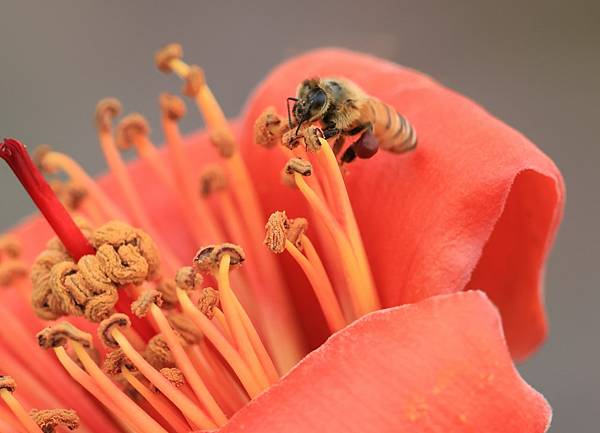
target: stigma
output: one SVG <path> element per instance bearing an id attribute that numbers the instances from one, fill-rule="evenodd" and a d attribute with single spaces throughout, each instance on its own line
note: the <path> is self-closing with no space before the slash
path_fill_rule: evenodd
<path id="1" fill-rule="evenodd" d="M 31 264 L 21 259 L 19 239 L 0 238 L 0 284 L 25 299 L 36 317 L 37 334 L 17 315 L 0 306 L 8 322 L 2 337 L 16 373 L 36 369 L 35 358 L 43 359 L 47 374 L 23 384 L 38 387 L 22 391 L 25 401 L 42 388 L 41 399 L 50 409 L 28 411 L 21 401 L 14 378 L 0 375 L 0 395 L 6 404 L 0 412 L 0 421 L 28 433 L 53 432 L 58 426 L 89 431 L 182 432 L 217 429 L 227 424 L 232 415 L 275 383 L 307 352 L 289 286 L 281 270 L 281 256 L 288 255 L 302 273 L 331 334 L 382 306 L 344 182 L 344 170 L 321 130 L 313 124 L 291 129 L 288 121 L 271 106 L 255 121 L 254 142 L 284 155 L 288 162 L 282 168 L 282 181 L 305 202 L 309 214 L 288 216 L 284 208 L 268 216 L 262 210 L 253 179 L 240 152 L 236 135 L 210 88 L 201 67 L 185 63 L 181 46 L 173 43 L 156 53 L 156 66 L 160 71 L 177 75 L 183 82 L 182 93 L 192 100 L 206 124 L 209 138 L 220 157 L 215 161 L 192 165 L 178 123 L 188 113 L 185 101 L 176 95 L 160 94 L 161 125 L 166 139 L 164 152 L 151 141 L 151 124 L 139 113 L 128 114 L 119 120 L 123 105 L 113 97 L 99 101 L 95 116 L 99 144 L 123 202 L 119 205 L 72 158 L 45 145 L 30 156 L 25 146 L 15 139 L 3 140 L 0 153 L 56 234 Z M 161 181 L 183 223 L 181 230 L 197 252 L 186 257 L 150 215 L 120 152 L 132 148 L 144 162 L 147 172 Z M 49 377 L 69 377 L 69 386 L 57 386 Z M 35 360 L 22 356 L 23 350 L 34 350 Z M 58 403 L 72 403 L 73 409 L 61 409 Z M 85 389 L 85 398 L 73 399 Z"/>

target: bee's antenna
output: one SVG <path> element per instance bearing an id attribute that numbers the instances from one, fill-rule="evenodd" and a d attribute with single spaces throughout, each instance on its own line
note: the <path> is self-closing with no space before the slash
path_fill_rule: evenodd
<path id="1" fill-rule="evenodd" d="M 290 130 L 292 127 L 291 111 L 289 102 L 292 101 L 296 102 L 297 100 L 298 102 L 298 98 L 292 97 L 288 97 L 286 101 L 287 101 L 287 109 L 289 126 Z"/>

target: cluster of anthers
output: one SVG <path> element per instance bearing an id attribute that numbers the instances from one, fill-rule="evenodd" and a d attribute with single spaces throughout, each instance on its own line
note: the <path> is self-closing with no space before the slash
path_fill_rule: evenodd
<path id="1" fill-rule="evenodd" d="M 68 156 L 44 146 L 31 161 L 23 145 L 12 139 L 5 140 L 0 151 L 57 235 L 29 268 L 19 257 L 19 241 L 6 236 L 0 243 L 0 281 L 4 287 L 14 287 L 30 301 L 37 316 L 52 323 L 37 334 L 38 345 L 50 351 L 73 380 L 100 402 L 111 415 L 102 422 L 118 431 L 182 433 L 198 429 L 212 430 L 224 425 L 237 410 L 264 391 L 305 354 L 301 333 L 274 253 L 288 252 L 307 277 L 332 333 L 381 306 L 336 155 L 316 125 L 295 129 L 271 107 L 256 121 L 255 140 L 260 145 L 279 148 L 289 160 L 283 169 L 284 183 L 296 187 L 310 208 L 311 226 L 319 237 L 318 247 L 309 239 L 307 218 L 288 218 L 284 211 L 274 212 L 268 219 L 264 238 L 264 220 L 253 184 L 231 128 L 198 67 L 185 64 L 180 46 L 174 43 L 157 52 L 156 63 L 160 71 L 176 73 L 185 81 L 183 93 L 194 99 L 204 117 L 210 137 L 221 157 L 217 164 L 191 168 L 177 123 L 186 110 L 183 100 L 173 95 L 161 95 L 162 124 L 173 167 L 168 167 L 150 139 L 148 122 L 139 114 L 127 115 L 114 130 L 112 121 L 120 114 L 121 104 L 112 98 L 99 101 L 96 112 L 97 133 L 105 158 L 126 204 L 122 209 Z M 199 248 L 197 254 L 183 262 L 146 212 L 118 149 L 134 148 L 165 187 L 180 210 L 189 239 Z M 15 394 L 15 381 L 8 376 L 0 376 L 0 395 L 8 406 L 0 409 L 0 420 L 18 431 L 50 433 L 59 425 L 74 429 L 81 425 L 83 431 L 102 431 L 86 410 L 77 415 L 73 410 L 56 409 L 27 411 Z M 89 407 L 89 398 L 70 387 L 66 399 L 48 377 L 56 373 L 57 363 L 34 353 L 32 361 L 48 370 L 36 383 L 51 390 L 39 397 L 49 405 L 70 402 L 75 409 Z M 0 311 L 7 325 L 1 342 L 16 353 L 28 346 L 26 328 L 15 314 L 2 307 Z M 54 180 L 50 187 L 41 174 L 67 176 L 67 181 Z M 240 272 L 229 273 L 246 261 Z"/>

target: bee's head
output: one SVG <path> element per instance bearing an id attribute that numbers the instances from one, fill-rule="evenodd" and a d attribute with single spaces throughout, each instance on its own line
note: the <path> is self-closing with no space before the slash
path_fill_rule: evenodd
<path id="1" fill-rule="evenodd" d="M 313 79 L 311 80 L 305 80 L 300 86 L 298 90 L 298 98 L 293 107 L 293 115 L 298 125 L 307 121 L 311 122 L 322 118 L 328 107 L 328 97 L 326 93 L 319 85 L 318 80 Z"/>

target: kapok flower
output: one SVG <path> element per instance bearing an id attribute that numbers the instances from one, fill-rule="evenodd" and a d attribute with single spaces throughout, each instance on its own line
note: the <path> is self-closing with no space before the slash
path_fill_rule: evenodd
<path id="1" fill-rule="evenodd" d="M 111 173 L 95 183 L 70 157 L 47 148 L 35 156 L 36 164 L 46 175 L 66 174 L 69 182 L 47 185 L 19 141 L 6 139 L 0 151 L 43 214 L 22 224 L 0 242 L 1 295 L 0 360 L 0 381 L 0 429 L 7 432 L 52 432 L 58 426 L 89 432 L 185 432 L 196 430 L 271 432 L 468 432 L 545 432 L 550 422 L 550 408 L 544 399 L 517 375 L 503 334 L 514 357 L 524 358 L 542 342 L 546 329 L 540 290 L 541 271 L 561 216 L 564 190 L 559 171 L 534 145 L 466 99 L 415 72 L 370 57 L 337 50 L 320 50 L 293 59 L 276 69 L 257 90 L 240 121 L 229 124 L 209 88 L 201 69 L 184 63 L 180 46 L 170 45 L 157 54 L 158 68 L 184 79 L 184 93 L 195 100 L 209 130 L 183 139 L 176 123 L 186 112 L 183 100 L 168 94 L 159 99 L 167 147 L 158 150 L 149 138 L 150 126 L 140 114 L 125 116 L 114 132 L 113 121 L 120 111 L 120 103 L 112 98 L 100 102 L 95 113 L 99 139 Z M 285 101 L 303 79 L 314 76 L 345 76 L 402 113 L 418 132 L 417 150 L 401 155 L 386 152 L 339 167 L 334 150 L 313 124 L 299 138 L 286 133 Z M 118 148 L 134 147 L 141 158 L 127 167 Z M 62 207 L 54 190 L 70 209 Z"/>

